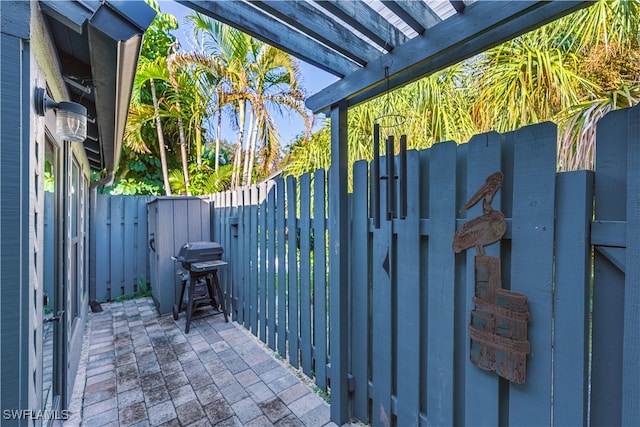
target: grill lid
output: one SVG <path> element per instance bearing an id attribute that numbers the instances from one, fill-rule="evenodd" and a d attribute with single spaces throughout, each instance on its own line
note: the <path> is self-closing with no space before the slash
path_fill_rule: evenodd
<path id="1" fill-rule="evenodd" d="M 201 241 L 197 242 L 190 242 L 186 243 L 181 247 L 178 256 L 174 258 L 177 261 L 181 261 L 184 263 L 193 263 L 197 262 L 217 260 L 221 259 L 222 254 L 224 251 L 221 245 L 217 242 L 205 241 Z"/>

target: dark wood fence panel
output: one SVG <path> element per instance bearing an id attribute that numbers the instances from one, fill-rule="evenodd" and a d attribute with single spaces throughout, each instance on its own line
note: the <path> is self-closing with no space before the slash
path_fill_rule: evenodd
<path id="1" fill-rule="evenodd" d="M 545 123 L 502 134 L 491 132 L 473 137 L 467 144 L 442 143 L 421 152 L 408 152 L 407 217 L 386 220 L 387 188 L 381 184 L 380 200 L 382 220 L 378 229 L 371 220 L 369 163 L 358 161 L 353 168 L 353 192 L 350 196 L 348 256 L 339 261 L 349 266 L 349 378 L 332 378 L 328 339 L 330 333 L 328 295 L 338 290 L 328 282 L 327 232 L 325 171 L 304 175 L 298 180 L 290 177 L 225 195 L 214 195 L 216 220 L 224 225 L 213 229 L 227 240 L 234 263 L 225 288 L 235 305 L 234 318 L 314 380 L 320 389 L 327 390 L 332 381 L 348 381 L 352 412 L 357 419 L 375 426 L 431 425 L 542 425 L 625 424 L 637 418 L 638 372 L 639 289 L 640 163 L 638 108 L 612 113 L 599 123 L 597 172 L 556 173 L 556 126 Z M 462 212 L 458 210 L 496 170 L 504 173 L 503 183 L 491 205 L 505 213 L 507 228 L 502 240 L 485 248 L 487 254 L 501 258 L 501 287 L 527 295 L 529 308 L 528 337 L 531 346 L 524 384 L 517 385 L 471 364 L 468 329 L 475 291 L 475 249 L 455 255 L 451 245 L 455 231 L 467 221 L 484 213 L 481 202 Z M 593 358 L 590 383 L 590 330 L 593 326 Z M 380 173 L 386 175 L 386 163 L 383 156 Z M 593 322 L 591 318 L 591 291 L 593 282 Z M 592 212 L 595 197 L 595 221 Z"/>
<path id="2" fill-rule="evenodd" d="M 556 182 L 556 265 L 554 285 L 554 352 L 553 367 L 554 377 L 553 424 L 558 425 L 588 425 L 589 351 L 590 285 L 592 264 L 591 259 L 590 234 L 592 215 L 594 173 L 587 171 L 558 174 Z M 568 304 L 564 301 L 575 301 L 575 304 Z"/>
<path id="3" fill-rule="evenodd" d="M 351 224 L 350 255 L 349 262 L 352 267 L 350 272 L 351 342 L 350 370 L 354 378 L 353 415 L 361 420 L 367 420 L 369 416 L 368 382 L 371 348 L 371 314 L 369 310 L 371 298 L 371 283 L 369 279 L 369 274 L 371 254 L 371 241 L 369 232 L 368 199 L 369 184 L 368 179 L 368 166 L 366 161 L 359 161 L 354 164 L 353 185 L 360 190 L 353 193 L 351 207 Z"/>
<path id="4" fill-rule="evenodd" d="M 318 386 L 323 390 L 328 390 L 328 332 L 326 187 L 324 171 L 317 171 L 313 177 L 307 173 L 299 181 L 290 177 L 238 190 L 238 202 L 236 206 L 225 193 L 211 196 L 214 203 L 214 221 L 223 224 L 238 224 L 229 226 L 236 230 L 227 245 L 232 250 L 224 255 L 233 261 L 231 288 L 227 287 L 225 293 L 233 295 L 233 318 L 241 323 L 262 341 L 288 359 L 292 366 L 301 368 L 305 374 L 316 378 Z M 224 227 L 213 226 L 214 240 L 225 239 Z M 229 209 L 230 202 L 235 208 Z"/>
<path id="5" fill-rule="evenodd" d="M 599 121 L 597 131 L 595 192 L 595 219 L 592 225 L 591 241 L 595 248 L 593 304 L 593 337 L 591 425 L 631 425 L 640 418 L 640 387 L 637 380 L 640 375 L 640 275 L 640 157 L 640 107 L 629 109 L 614 111 Z"/>
<path id="6" fill-rule="evenodd" d="M 93 219 L 96 224 L 96 301 L 101 302 L 112 300 L 122 295 L 131 294 L 139 290 L 138 285 L 141 280 L 148 284 L 150 280 L 147 256 L 147 218 L 146 205 L 149 199 L 145 196 L 112 196 L 98 194 L 96 200 L 97 206 L 96 213 L 97 217 Z"/>

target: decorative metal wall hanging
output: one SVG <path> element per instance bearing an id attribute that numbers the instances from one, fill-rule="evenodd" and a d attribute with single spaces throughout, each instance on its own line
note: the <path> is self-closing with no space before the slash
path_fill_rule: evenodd
<path id="1" fill-rule="evenodd" d="M 379 152 L 380 146 L 380 124 L 374 123 L 373 150 L 374 157 L 371 169 L 371 209 L 374 227 L 380 229 L 380 180 L 386 180 L 386 220 L 389 221 L 396 218 L 405 219 L 407 215 L 407 159 L 406 155 L 407 147 L 407 140 L 406 135 L 401 135 L 399 146 L 399 168 L 397 176 L 395 170 L 394 147 L 394 135 L 388 136 L 386 140 L 385 154 L 386 168 L 386 175 L 380 175 L 380 156 Z M 399 213 L 396 205 L 396 179 L 399 183 Z"/>
<path id="2" fill-rule="evenodd" d="M 520 293 L 502 289 L 501 276 L 501 261 L 499 257 L 485 255 L 484 246 L 497 242 L 502 238 L 506 230 L 505 214 L 492 208 L 491 201 L 503 183 L 503 173 L 497 172 L 488 177 L 483 185 L 459 211 L 463 212 L 483 199 L 483 215 L 468 221 L 455 233 L 452 248 L 457 253 L 475 246 L 477 254 L 474 258 L 475 278 L 475 295 L 473 299 L 475 308 L 471 312 L 471 321 L 468 327 L 470 338 L 470 358 L 472 363 L 482 369 L 493 371 L 498 375 L 512 382 L 523 384 L 526 378 L 526 357 L 530 352 L 530 345 L 527 339 L 527 327 L 529 316 L 527 297 Z"/>

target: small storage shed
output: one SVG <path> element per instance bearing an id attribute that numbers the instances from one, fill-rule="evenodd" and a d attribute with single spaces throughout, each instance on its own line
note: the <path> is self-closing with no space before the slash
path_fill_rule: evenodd
<path id="1" fill-rule="evenodd" d="M 147 203 L 150 280 L 152 296 L 158 310 L 161 315 L 172 313 L 173 306 L 179 297 L 180 287 L 180 279 L 177 274 L 182 264 L 173 261 L 171 257 L 177 255 L 182 245 L 188 242 L 212 240 L 211 231 L 211 203 L 208 198 L 192 197 L 158 197 Z"/>

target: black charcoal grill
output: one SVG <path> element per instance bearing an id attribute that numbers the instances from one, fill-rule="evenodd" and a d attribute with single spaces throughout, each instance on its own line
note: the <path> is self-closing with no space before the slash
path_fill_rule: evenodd
<path id="1" fill-rule="evenodd" d="M 189 271 L 190 267 L 190 264 L 195 263 L 218 260 L 221 260 L 224 251 L 221 245 L 217 242 L 205 241 L 195 242 L 185 243 L 180 249 L 178 255 L 171 258 L 175 261 L 179 261 L 182 263 L 182 267 Z"/>
<path id="2" fill-rule="evenodd" d="M 228 264 L 221 259 L 224 251 L 220 243 L 208 241 L 187 242 L 181 247 L 177 256 L 170 257 L 177 262 L 181 262 L 182 269 L 177 272 L 181 279 L 181 293 L 177 304 L 173 308 L 173 318 L 178 321 L 179 314 L 183 309 L 182 305 L 185 294 L 187 291 L 185 333 L 188 333 L 194 310 L 203 306 L 210 305 L 214 308 L 214 312 L 208 314 L 224 314 L 224 318 L 228 323 L 228 317 L 224 303 L 224 298 L 217 275 L 218 269 Z"/>

